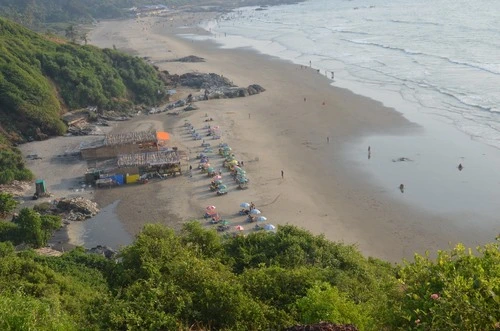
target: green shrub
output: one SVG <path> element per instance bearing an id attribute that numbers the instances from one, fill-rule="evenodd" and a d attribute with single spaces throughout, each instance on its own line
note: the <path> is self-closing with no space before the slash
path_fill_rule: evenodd
<path id="1" fill-rule="evenodd" d="M 500 325 L 500 257 L 499 242 L 478 248 L 476 253 L 460 244 L 450 251 L 439 251 L 437 259 L 433 260 L 426 256 L 415 255 L 415 262 L 404 264 L 399 273 L 400 281 L 404 291 L 404 295 L 398 304 L 395 304 L 395 315 L 399 318 L 396 322 L 396 326 L 401 329 L 416 328 L 428 330 L 492 330 Z"/>
<path id="2" fill-rule="evenodd" d="M 14 211 L 18 204 L 18 203 L 14 198 L 12 194 L 0 192 L 0 217 L 4 217 Z"/>
<path id="3" fill-rule="evenodd" d="M 364 310 L 363 306 L 355 304 L 344 294 L 340 293 L 338 289 L 326 283 L 318 284 L 308 290 L 307 295 L 297 300 L 296 304 L 301 324 L 311 324 L 318 323 L 322 321 L 326 321 L 338 324 L 353 324 L 361 331 L 371 329 L 373 322 Z"/>

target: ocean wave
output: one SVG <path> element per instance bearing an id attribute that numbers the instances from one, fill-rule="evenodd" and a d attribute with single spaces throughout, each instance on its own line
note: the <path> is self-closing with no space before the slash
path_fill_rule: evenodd
<path id="1" fill-rule="evenodd" d="M 500 71 L 498 70 L 492 69 L 484 64 L 475 63 L 459 60 L 453 59 L 449 57 L 435 54 L 431 54 L 419 51 L 415 51 L 408 49 L 402 48 L 374 42 L 357 40 L 347 39 L 342 38 L 343 41 L 355 44 L 373 46 L 386 49 L 397 51 L 410 55 L 418 55 L 430 57 L 443 60 L 456 65 L 464 66 L 475 69 L 490 73 L 496 75 L 500 75 Z"/>
<path id="2" fill-rule="evenodd" d="M 435 22 L 419 21 L 410 21 L 404 20 L 392 19 L 388 21 L 390 22 L 403 24 L 420 25 L 427 25 L 438 26 L 442 26 L 443 24 Z M 387 22 L 385 21 L 380 21 L 383 22 Z"/>
<path id="3" fill-rule="evenodd" d="M 455 92 L 438 86 L 427 81 L 421 81 L 419 84 L 420 87 L 430 89 L 440 94 L 451 98 L 468 109 L 472 108 L 478 110 L 488 112 L 496 112 L 498 111 L 490 106 L 482 105 L 478 103 L 470 101 L 467 94 L 462 92 Z"/>

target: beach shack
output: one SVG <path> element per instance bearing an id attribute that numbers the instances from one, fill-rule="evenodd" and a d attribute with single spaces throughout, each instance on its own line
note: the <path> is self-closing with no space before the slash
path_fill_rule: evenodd
<path id="1" fill-rule="evenodd" d="M 170 136 L 167 132 L 153 131 L 141 131 L 139 132 L 130 132 L 118 134 L 109 134 L 97 141 L 80 146 L 80 151 L 81 155 L 84 160 L 90 160 L 116 158 L 118 155 L 138 153 L 158 150 L 165 147 L 168 143 Z"/>
<path id="2" fill-rule="evenodd" d="M 129 174 L 153 174 L 170 175 L 174 176 L 181 173 L 181 165 L 179 153 L 176 149 L 169 149 L 145 153 L 125 154 L 119 155 L 117 159 L 117 165 L 118 167 L 117 172 Z"/>

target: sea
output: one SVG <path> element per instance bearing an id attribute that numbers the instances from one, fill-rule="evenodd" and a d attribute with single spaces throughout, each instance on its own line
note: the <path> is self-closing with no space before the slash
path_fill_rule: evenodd
<path id="1" fill-rule="evenodd" d="M 239 8 L 201 26 L 211 34 L 207 36 L 188 36 L 195 39 L 211 39 L 224 48 L 250 48 L 259 52 L 316 69 L 331 80 L 331 84 L 377 100 L 403 114 L 406 118 L 424 128 L 421 132 L 397 136 L 388 134 L 361 138 L 351 144 L 345 153 L 349 162 L 380 188 L 381 193 L 434 213 L 461 220 L 468 224 L 478 224 L 486 231 L 500 231 L 500 203 L 500 100 L 500 0 L 417 0 L 310 0 L 290 5 Z M 371 145 L 371 157 L 367 159 L 366 148 Z M 463 171 L 456 170 L 458 163 L 463 165 Z M 397 188 L 404 183 L 404 193 Z"/>
<path id="2" fill-rule="evenodd" d="M 500 24 L 500 2 L 496 0 L 441 0 L 437 1 L 423 0 L 416 1 L 404 0 L 310 0 L 299 4 L 278 6 L 241 8 L 206 24 L 204 28 L 214 33 L 219 42 L 238 47 L 251 47 L 261 52 L 315 68 L 330 78 L 333 72 L 337 86 L 352 88 L 357 84 L 375 89 L 379 88 L 399 93 L 404 100 L 420 106 L 422 111 L 442 117 L 462 131 L 479 140 L 500 148 Z"/>

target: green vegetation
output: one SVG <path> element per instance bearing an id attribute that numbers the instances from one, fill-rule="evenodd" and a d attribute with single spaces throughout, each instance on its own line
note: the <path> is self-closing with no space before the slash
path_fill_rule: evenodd
<path id="1" fill-rule="evenodd" d="M 0 18 L 0 105 L 0 183 L 7 183 L 13 180 L 31 180 L 33 176 L 29 170 L 25 169 L 21 155 L 13 146 L 12 142 L 21 142 L 27 139 L 42 139 L 52 135 L 59 135 L 65 132 L 66 128 L 59 116 L 65 111 L 90 106 L 97 106 L 100 111 L 109 110 L 121 111 L 129 109 L 135 104 L 156 105 L 165 98 L 164 87 L 158 76 L 158 72 L 154 68 L 137 57 L 132 57 L 111 49 L 101 50 L 92 46 L 81 46 L 69 43 L 53 37 L 40 35 L 7 20 Z"/>
<path id="2" fill-rule="evenodd" d="M 19 203 L 15 200 L 11 194 L 5 193 L 0 192 L 0 217 L 4 217 L 13 212 Z"/>
<path id="3" fill-rule="evenodd" d="M 13 222 L 0 222 L 0 241 L 9 241 L 16 245 L 24 243 L 34 248 L 38 248 L 46 246 L 48 241 L 52 235 L 54 231 L 60 228 L 62 224 L 60 216 L 46 215 L 42 215 L 33 209 L 23 208 L 13 220 Z"/>
<path id="4" fill-rule="evenodd" d="M 447 252 L 440 252 L 436 261 L 418 255 L 414 262 L 395 267 L 378 260 L 364 258 L 355 247 L 334 243 L 291 226 L 281 226 L 276 233 L 253 233 L 245 237 L 224 238 L 192 221 L 178 234 L 161 225 L 147 225 L 132 245 L 123 249 L 117 261 L 110 261 L 100 256 L 86 254 L 79 248 L 60 257 L 40 257 L 28 251 L 16 254 L 9 243 L 0 243 L 0 316 L 1 329 L 25 329 L 33 324 L 35 319 L 44 318 L 35 328 L 40 330 L 65 329 L 71 330 L 124 329 L 176 330 L 199 329 L 224 330 L 279 330 L 291 325 L 328 321 L 336 323 L 353 323 L 361 330 L 494 330 L 500 322 L 500 255 L 498 243 L 484 246 L 474 255 L 460 247 Z"/>

